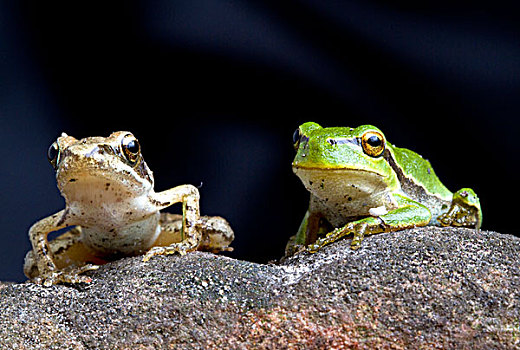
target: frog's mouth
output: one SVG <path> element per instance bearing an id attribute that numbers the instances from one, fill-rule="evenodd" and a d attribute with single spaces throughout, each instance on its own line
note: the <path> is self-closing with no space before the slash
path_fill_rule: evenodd
<path id="1" fill-rule="evenodd" d="M 327 168 L 312 168 L 299 166 L 293 168 L 294 173 L 298 176 L 308 191 L 317 197 L 329 201 L 339 203 L 371 196 L 387 191 L 388 187 L 386 177 L 374 171 L 359 169 L 339 168 L 335 169 Z"/>

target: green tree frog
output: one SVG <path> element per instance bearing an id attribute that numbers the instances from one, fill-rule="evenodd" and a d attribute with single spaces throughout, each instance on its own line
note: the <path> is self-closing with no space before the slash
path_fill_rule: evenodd
<path id="1" fill-rule="evenodd" d="M 78 140 L 63 133 L 48 149 L 48 158 L 56 171 L 57 185 L 66 203 L 64 209 L 35 223 L 28 231 L 33 250 L 27 253 L 24 265 L 24 273 L 35 282 L 49 286 L 60 282 L 69 283 L 90 282 L 91 278 L 81 274 L 117 257 L 144 254 L 143 260 L 148 261 L 152 256 L 177 253 L 181 254 L 198 249 L 216 252 L 233 250 L 228 246 L 234 238 L 233 232 L 226 220 L 220 217 L 199 216 L 199 190 L 191 185 L 182 185 L 157 193 L 153 190 L 154 182 L 152 173 L 143 159 L 139 142 L 130 132 L 121 131 L 113 133 L 108 137 L 90 137 Z M 182 216 L 158 212 L 178 202 L 182 202 Z M 71 226 L 75 227 L 49 242 L 46 236 L 50 233 Z"/>
<path id="2" fill-rule="evenodd" d="M 352 234 L 351 248 L 358 249 L 366 235 L 428 225 L 457 226 L 480 228 L 482 220 L 482 213 L 478 197 L 472 189 L 464 188 L 453 194 L 440 182 L 429 162 L 411 150 L 396 147 L 389 143 L 379 129 L 370 125 L 363 125 L 356 128 L 342 127 L 332 127 L 324 128 L 314 122 L 308 122 L 301 125 L 294 134 L 294 146 L 297 152 L 292 164 L 293 170 L 310 194 L 310 204 L 296 235 L 289 240 L 286 249 L 286 255 L 291 255 L 305 247 L 308 251 L 313 252 L 347 235 Z"/>

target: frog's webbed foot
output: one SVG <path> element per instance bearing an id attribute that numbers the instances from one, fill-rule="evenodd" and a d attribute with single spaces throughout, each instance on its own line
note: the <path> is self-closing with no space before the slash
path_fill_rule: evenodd
<path id="1" fill-rule="evenodd" d="M 366 219 L 349 223 L 343 227 L 336 229 L 329 233 L 324 237 L 317 240 L 315 243 L 311 244 L 307 247 L 307 251 L 314 253 L 316 252 L 325 246 L 339 240 L 344 237 L 352 233 L 353 237 L 351 244 L 351 249 L 355 250 L 359 248 L 363 240 L 368 227 L 372 222 L 377 220 L 378 226 L 381 222 L 381 220 L 376 218 L 368 218 Z"/>
<path id="2" fill-rule="evenodd" d="M 445 213 L 439 216 L 438 219 L 439 223 L 443 226 L 474 227 L 480 228 L 482 220 L 482 212 L 481 212 L 479 199 L 473 190 L 468 188 L 464 188 L 454 193 L 450 209 Z"/>
<path id="3" fill-rule="evenodd" d="M 198 243 L 196 244 L 184 242 L 179 243 L 175 243 L 168 246 L 156 246 L 151 248 L 143 257 L 143 261 L 145 262 L 151 259 L 153 256 L 164 255 L 178 254 L 183 255 L 190 251 L 196 250 Z"/>
<path id="4" fill-rule="evenodd" d="M 40 284 L 48 287 L 52 285 L 63 283 L 73 284 L 82 283 L 88 283 L 92 282 L 92 278 L 88 276 L 82 275 L 84 273 L 88 271 L 97 270 L 99 267 L 99 265 L 88 264 L 81 266 L 70 266 L 66 268 L 59 270 L 55 270 L 46 272 L 41 274 L 37 277 L 33 278 L 31 281 L 37 284 Z"/>

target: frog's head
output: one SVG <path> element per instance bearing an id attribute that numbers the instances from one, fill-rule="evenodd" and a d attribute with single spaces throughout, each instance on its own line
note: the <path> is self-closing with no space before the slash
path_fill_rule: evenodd
<path id="1" fill-rule="evenodd" d="M 78 140 L 63 133 L 48 149 L 48 159 L 55 169 L 58 187 L 66 199 L 77 200 L 94 200 L 100 197 L 105 201 L 112 199 L 116 201 L 128 198 L 134 198 L 150 191 L 153 187 L 153 176 L 142 157 L 139 142 L 130 132 L 121 131 L 113 133 L 108 137 L 91 137 Z"/>
<path id="2" fill-rule="evenodd" d="M 323 128 L 319 124 L 308 122 L 301 125 L 295 132 L 293 137 L 294 145 L 297 153 L 292 164 L 294 172 L 302 181 L 308 190 L 320 197 L 320 193 L 324 190 L 322 183 L 330 182 L 329 190 L 325 190 L 329 195 L 332 190 L 343 194 L 354 195 L 359 197 L 387 189 L 395 189 L 398 185 L 397 179 L 390 165 L 384 157 L 386 147 L 388 147 L 384 134 L 376 127 L 369 125 L 363 125 L 356 128 L 342 127 Z"/>

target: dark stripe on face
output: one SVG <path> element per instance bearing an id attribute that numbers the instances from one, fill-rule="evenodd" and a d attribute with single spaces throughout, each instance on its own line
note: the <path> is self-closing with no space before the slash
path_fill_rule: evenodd
<path id="1" fill-rule="evenodd" d="M 391 152 L 387 149 L 386 148 L 383 154 L 383 157 L 388 163 L 396 174 L 401 184 L 402 185 L 405 180 L 405 175 L 401 168 L 397 164 Z"/>

